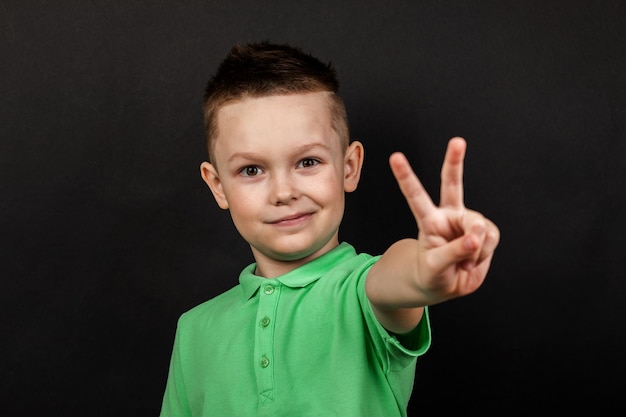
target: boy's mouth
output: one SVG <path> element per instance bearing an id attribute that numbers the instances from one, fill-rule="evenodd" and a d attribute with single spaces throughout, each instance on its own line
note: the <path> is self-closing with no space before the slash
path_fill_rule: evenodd
<path id="1" fill-rule="evenodd" d="M 305 212 L 301 213 L 296 213 L 291 215 L 285 216 L 275 220 L 269 222 L 269 224 L 281 226 L 285 226 L 296 225 L 301 223 L 307 220 L 312 216 L 312 212 Z"/>

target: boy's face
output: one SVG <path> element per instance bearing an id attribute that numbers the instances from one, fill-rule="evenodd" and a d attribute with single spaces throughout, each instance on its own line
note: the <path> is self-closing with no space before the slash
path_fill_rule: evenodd
<path id="1" fill-rule="evenodd" d="M 338 135 L 332 128 L 327 92 L 249 98 L 227 105 L 220 109 L 217 116 L 218 136 L 215 143 L 215 164 L 203 163 L 200 169 L 220 208 L 229 209 L 236 228 L 250 245 L 258 265 L 257 273 L 264 276 L 264 265 L 276 265 L 276 261 L 286 262 L 292 269 L 327 252 L 338 244 L 338 231 L 344 210 L 344 192 L 352 192 L 357 186 L 363 159 L 363 148 L 359 142 L 353 142 L 344 153 Z"/>

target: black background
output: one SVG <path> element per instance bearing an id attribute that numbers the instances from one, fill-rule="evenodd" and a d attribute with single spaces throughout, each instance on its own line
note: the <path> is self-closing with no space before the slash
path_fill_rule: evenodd
<path id="1" fill-rule="evenodd" d="M 417 229 L 387 166 L 387 157 L 394 150 L 405 151 L 428 189 L 437 196 L 440 167 L 448 138 L 459 134 L 469 140 L 465 174 L 467 204 L 496 221 L 503 236 L 486 283 L 476 294 L 432 307 L 433 346 L 420 360 L 409 415 L 446 415 L 494 411 L 504 414 L 532 412 L 553 407 L 570 410 L 623 409 L 626 296 L 623 268 L 626 229 L 623 169 L 626 161 L 626 3 L 621 1 L 149 1 L 30 1 L 0 1 L 0 274 L 0 416 L 155 416 L 159 412 L 177 318 L 182 312 L 236 284 L 238 271 L 252 260 L 250 252 L 199 177 L 199 164 L 206 158 L 200 105 L 206 81 L 234 42 L 264 40 L 292 43 L 337 66 L 354 136 L 365 144 L 366 161 L 360 189 L 349 195 L 341 236 L 362 251 L 379 254 L 396 239 L 415 235 Z"/>

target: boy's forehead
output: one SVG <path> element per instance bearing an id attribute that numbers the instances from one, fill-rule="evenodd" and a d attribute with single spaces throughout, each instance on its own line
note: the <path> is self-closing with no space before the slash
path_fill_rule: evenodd
<path id="1" fill-rule="evenodd" d="M 255 97 L 249 96 L 230 101 L 219 108 L 216 115 L 218 132 L 220 132 L 226 123 L 231 128 L 247 126 L 251 127 L 256 123 L 266 123 L 266 118 L 273 117 L 276 122 L 281 124 L 294 123 L 305 120 L 309 121 L 314 120 L 331 128 L 332 118 L 330 100 L 327 92 L 316 92 L 314 93 L 301 93 L 274 95 Z"/>
<path id="2" fill-rule="evenodd" d="M 220 107 L 217 113 L 217 134 L 214 139 L 214 147 L 215 151 L 225 146 L 233 151 L 238 151 L 235 147 L 246 146 L 258 140 L 274 142 L 281 135 L 286 135 L 293 139 L 336 141 L 337 145 L 341 146 L 338 136 L 333 127 L 331 109 L 327 92 L 309 93 L 255 97 L 247 97 L 230 102 Z M 327 143 L 334 148 L 334 143 Z"/>

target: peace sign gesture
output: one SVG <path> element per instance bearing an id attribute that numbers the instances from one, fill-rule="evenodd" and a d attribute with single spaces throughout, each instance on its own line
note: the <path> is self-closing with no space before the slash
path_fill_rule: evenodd
<path id="1" fill-rule="evenodd" d="M 367 294 L 379 319 L 390 311 L 434 304 L 471 293 L 481 286 L 486 276 L 501 234 L 495 224 L 478 212 L 468 209 L 464 206 L 463 163 L 467 145 L 464 139 L 457 137 L 449 141 L 441 172 L 440 206 L 435 205 L 403 154 L 398 152 L 390 155 L 390 165 L 399 186 L 415 218 L 419 231 L 417 240 L 407 239 L 397 242 L 388 249 L 368 275 Z M 381 319 L 384 325 L 389 317 Z"/>

